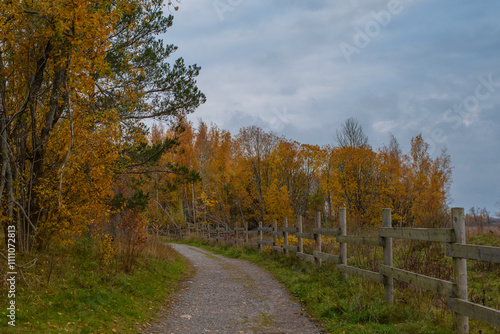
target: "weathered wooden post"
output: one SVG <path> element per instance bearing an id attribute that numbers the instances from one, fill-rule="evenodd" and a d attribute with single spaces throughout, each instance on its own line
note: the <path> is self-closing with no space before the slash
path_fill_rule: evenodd
<path id="1" fill-rule="evenodd" d="M 382 237 L 383 249 L 383 261 L 384 265 L 392 267 L 393 265 L 393 258 L 392 237 Z M 393 303 L 394 299 L 394 286 L 393 277 L 383 276 L 384 280 L 385 297 L 385 301 L 389 303 Z M 383 227 L 392 227 L 391 208 L 383 208 L 382 211 L 382 223 Z"/>
<path id="2" fill-rule="evenodd" d="M 238 224 L 237 222 L 236 227 L 234 230 L 234 245 L 237 246 L 238 246 L 238 240 L 240 239 L 239 236 L 240 236 L 238 228 L 239 226 L 239 222 Z"/>
<path id="3" fill-rule="evenodd" d="M 315 250 L 319 253 L 321 253 L 321 234 L 314 234 L 315 240 Z M 315 221 L 316 228 L 321 228 L 321 214 L 318 210 L 318 212 L 316 212 Z M 319 257 L 315 257 L 316 266 L 321 267 L 322 263 L 322 261 Z"/>
<path id="4" fill-rule="evenodd" d="M 297 219 L 297 234 L 303 232 L 302 220 L 302 216 L 300 214 Z M 297 240 L 298 240 L 297 244 L 298 248 L 298 253 L 303 253 L 303 242 L 302 238 L 297 235 Z"/>
<path id="5" fill-rule="evenodd" d="M 263 234 L 262 230 L 263 224 L 261 220 L 259 223 L 259 240 L 258 244 L 259 250 L 261 250 L 262 252 L 263 247 L 261 242 L 263 239 Z"/>
<path id="6" fill-rule="evenodd" d="M 464 258 L 457 258 L 453 257 L 453 270 L 454 284 L 451 297 L 467 301 L 467 260 Z M 452 208 L 451 210 L 453 227 L 455 234 L 455 243 L 460 244 L 466 244 L 465 227 L 464 208 Z M 455 313 L 455 319 L 454 324 L 456 333 L 465 334 L 469 334 L 469 321 L 468 317 L 458 313 Z"/>
<path id="7" fill-rule="evenodd" d="M 229 228 L 228 223 L 225 223 L 225 231 L 224 242 L 227 244 L 229 244 L 229 238 L 230 240 L 229 232 Z"/>
<path id="8" fill-rule="evenodd" d="M 275 219 L 274 218 L 273 223 L 273 246 L 276 246 L 277 244 L 277 236 L 274 232 L 277 232 L 277 220 Z"/>
<path id="9" fill-rule="evenodd" d="M 284 241 L 283 243 L 284 253 L 285 256 L 289 256 L 289 252 L 288 249 L 285 248 L 285 245 L 288 245 L 288 232 L 286 231 L 284 231 Z M 284 230 L 287 228 L 288 228 L 288 219 L 289 218 L 285 217 L 283 223 Z"/>
<path id="10" fill-rule="evenodd" d="M 343 208 L 339 208 L 339 221 L 340 235 L 342 236 L 346 236 L 346 209 L 345 207 Z M 347 265 L 347 244 L 345 243 L 340 243 L 340 261 L 342 265 Z M 347 279 L 347 274 L 344 273 L 343 276 L 346 281 Z"/>
<path id="11" fill-rule="evenodd" d="M 219 243 L 220 243 L 220 225 L 221 224 L 217 223 L 216 232 L 216 242 Z"/>
<path id="12" fill-rule="evenodd" d="M 248 244 L 248 222 L 246 221 L 244 222 L 245 232 L 245 244 Z"/>

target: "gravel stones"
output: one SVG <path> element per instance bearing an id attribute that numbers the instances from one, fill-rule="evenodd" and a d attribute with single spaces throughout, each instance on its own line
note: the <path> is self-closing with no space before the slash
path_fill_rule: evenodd
<path id="1" fill-rule="evenodd" d="M 189 260 L 198 272 L 191 280 L 187 281 L 184 288 L 172 303 L 168 312 L 159 319 L 157 323 L 145 330 L 144 333 L 178 333 L 187 334 L 220 333 L 254 334 L 259 333 L 291 333 L 312 334 L 321 332 L 313 322 L 303 313 L 300 305 L 296 302 L 291 300 L 287 291 L 268 273 L 264 269 L 245 261 L 226 258 L 192 246 L 177 244 L 169 245 Z"/>

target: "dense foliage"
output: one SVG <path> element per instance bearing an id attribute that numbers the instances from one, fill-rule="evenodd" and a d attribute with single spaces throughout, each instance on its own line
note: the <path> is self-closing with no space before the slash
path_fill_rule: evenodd
<path id="1" fill-rule="evenodd" d="M 200 182 L 175 182 L 171 174 L 153 173 L 153 183 L 148 183 L 148 192 L 154 194 L 147 211 L 148 218 L 157 225 L 182 223 L 186 221 L 199 223 L 240 225 L 246 222 L 255 225 L 260 221 L 270 224 L 273 219 L 292 218 L 298 214 L 312 219 L 316 211 L 322 211 L 327 220 L 336 219 L 337 207 L 346 206 L 351 223 L 358 226 L 376 226 L 381 224 L 381 208 L 392 208 L 394 225 L 428 227 L 439 226 L 445 221 L 452 168 L 449 155 L 445 152 L 433 160 L 428 153 L 428 147 L 420 135 L 412 139 L 410 152 L 404 155 L 395 137 L 391 137 L 388 145 L 376 151 L 369 146 L 366 137 L 361 138 L 358 146 L 355 141 L 348 145 L 321 146 L 304 144 L 278 136 L 254 126 L 243 128 L 234 136 L 215 125 L 209 127 L 202 121 L 196 129 L 191 123 L 184 122 L 185 131 L 180 137 L 177 149 L 168 153 L 159 162 L 160 166 L 174 162 L 198 171 L 201 178 Z M 171 136 L 171 132 L 155 125 L 152 129 L 151 140 L 153 144 Z M 340 131 L 349 136 L 344 127 Z M 353 123 L 351 118 L 346 124 Z"/>
<path id="2" fill-rule="evenodd" d="M 189 113 L 206 100 L 205 96 L 197 89 L 195 80 L 200 68 L 196 65 L 186 66 L 181 57 L 172 63 L 166 62 L 177 47 L 165 44 L 155 36 L 165 32 L 172 25 L 173 17 L 163 15 L 163 0 L 142 0 L 68 1 L 56 0 L 28 2 L 4 1 L 0 3 L 0 178 L 0 221 L 5 231 L 8 225 L 16 225 L 19 251 L 28 251 L 35 245 L 40 249 L 53 242 L 65 242 L 81 234 L 91 226 L 97 228 L 109 220 L 113 207 L 111 198 L 120 193 L 119 186 L 125 174 L 149 167 L 163 152 L 172 147 L 173 139 L 167 140 L 153 147 L 147 145 L 147 130 L 141 120 L 152 119 L 175 122 L 177 118 Z M 137 205 L 140 201 L 140 194 L 135 196 Z"/>

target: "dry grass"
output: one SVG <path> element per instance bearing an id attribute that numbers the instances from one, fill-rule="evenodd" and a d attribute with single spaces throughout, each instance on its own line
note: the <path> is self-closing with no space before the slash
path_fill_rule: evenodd
<path id="1" fill-rule="evenodd" d="M 153 256 L 157 258 L 164 259 L 168 261 L 174 260 L 176 256 L 175 251 L 165 243 L 161 241 L 159 237 L 153 236 L 149 236 L 148 239 L 144 245 L 143 253 Z"/>
<path id="2" fill-rule="evenodd" d="M 473 237 L 478 235 L 489 234 L 496 236 L 500 238 L 500 226 L 488 226 L 484 227 L 476 226 L 467 226 L 466 229 L 466 235 L 469 237 Z"/>

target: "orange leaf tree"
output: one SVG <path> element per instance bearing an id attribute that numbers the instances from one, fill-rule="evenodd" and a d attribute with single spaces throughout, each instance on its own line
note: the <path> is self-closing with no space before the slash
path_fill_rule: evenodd
<path id="1" fill-rule="evenodd" d="M 162 14 L 163 1 L 143 1 L 81 1 L 43 0 L 33 2 L 1 2 L 0 41 L 0 193 L 3 228 L 12 223 L 17 226 L 21 250 L 28 251 L 34 240 L 41 247 L 58 234 L 76 235 L 90 224 L 98 224 L 105 218 L 102 214 L 112 183 L 120 173 L 134 171 L 145 166 L 168 147 L 168 143 L 159 147 L 148 155 L 134 154 L 141 150 L 145 132 L 139 121 L 149 118 L 167 120 L 193 111 L 206 97 L 196 88 L 195 79 L 199 72 L 199 66 L 186 66 L 181 58 L 170 65 L 166 60 L 177 47 L 164 44 L 155 36 L 164 32 L 171 26 L 173 18 Z"/>

